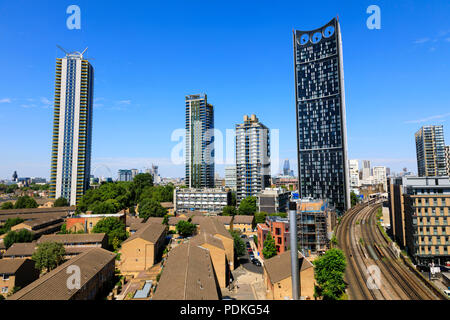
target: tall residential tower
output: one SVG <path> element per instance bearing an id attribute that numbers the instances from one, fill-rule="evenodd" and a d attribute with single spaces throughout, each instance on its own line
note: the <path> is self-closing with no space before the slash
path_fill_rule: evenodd
<path id="1" fill-rule="evenodd" d="M 418 176 L 447 176 L 447 168 L 445 156 L 445 148 L 443 128 L 443 125 L 435 126 L 430 125 L 428 126 L 424 126 L 415 133 L 416 148 L 418 171 Z"/>
<path id="2" fill-rule="evenodd" d="M 92 65 L 82 56 L 86 50 L 82 53 L 76 52 L 68 54 L 63 58 L 57 58 L 56 65 L 55 96 L 54 105 L 53 138 L 50 181 L 50 197 L 56 199 L 62 197 L 66 199 L 71 205 L 75 205 L 79 199 L 89 187 L 91 159 L 92 129 L 92 112 L 94 71 Z"/>
<path id="3" fill-rule="evenodd" d="M 294 31 L 294 53 L 297 131 L 298 157 L 299 190 L 301 198 L 328 199 L 338 212 L 342 213 L 350 207 L 349 176 L 348 168 L 346 122 L 344 79 L 341 35 L 339 22 L 336 18 L 320 28 L 309 31 Z"/>
<path id="4" fill-rule="evenodd" d="M 255 114 L 248 118 L 247 114 L 244 118 L 244 123 L 236 125 L 236 197 L 238 205 L 245 197 L 255 196 L 270 185 L 270 150 L 269 129 L 259 121 Z"/>
<path id="5" fill-rule="evenodd" d="M 214 162 L 214 113 L 213 106 L 207 103 L 207 94 L 199 94 L 195 95 L 186 95 L 186 185 L 190 188 L 214 188 L 214 173 L 215 169 Z"/>

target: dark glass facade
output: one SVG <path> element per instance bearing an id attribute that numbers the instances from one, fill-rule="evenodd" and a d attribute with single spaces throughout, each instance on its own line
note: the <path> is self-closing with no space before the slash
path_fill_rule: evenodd
<path id="1" fill-rule="evenodd" d="M 323 27 L 310 31 L 294 31 L 294 49 L 297 131 L 299 186 L 299 190 L 301 198 L 327 199 L 333 204 L 338 212 L 342 213 L 350 207 L 345 110 L 345 100 L 341 37 L 339 24 L 337 19 L 333 19 Z"/>

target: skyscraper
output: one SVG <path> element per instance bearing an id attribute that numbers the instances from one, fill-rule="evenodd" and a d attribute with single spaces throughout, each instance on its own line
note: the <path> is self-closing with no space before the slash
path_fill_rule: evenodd
<path id="1" fill-rule="evenodd" d="M 363 160 L 362 163 L 363 161 L 362 175 L 362 179 L 366 181 L 370 180 L 371 172 L 371 165 L 369 160 Z"/>
<path id="2" fill-rule="evenodd" d="M 295 76 L 297 133 L 299 188 L 300 196 L 318 199 L 328 199 L 338 212 L 342 212 L 350 207 L 349 176 L 348 168 L 345 99 L 341 33 L 338 19 L 333 19 L 321 28 L 310 31 L 294 31 L 294 54 Z"/>
<path id="3" fill-rule="evenodd" d="M 118 172 L 118 181 L 126 182 L 127 181 L 132 181 L 132 171 L 127 169 L 120 169 Z"/>
<path id="4" fill-rule="evenodd" d="M 373 182 L 376 184 L 382 184 L 383 186 L 383 190 L 386 191 L 387 191 L 387 182 L 386 167 L 382 166 L 375 166 L 373 169 Z"/>
<path id="5" fill-rule="evenodd" d="M 445 148 L 443 128 L 443 125 L 436 126 L 431 125 L 427 126 L 424 126 L 415 133 L 416 148 L 418 171 L 418 176 L 443 176 L 447 175 L 447 169 L 445 155 Z"/>
<path id="6" fill-rule="evenodd" d="M 255 114 L 250 117 L 244 115 L 244 123 L 236 125 L 236 186 L 237 190 L 236 195 L 237 203 L 249 196 L 255 196 L 270 185 L 270 150 L 269 129 L 259 121 Z"/>
<path id="7" fill-rule="evenodd" d="M 236 190 L 236 167 L 235 165 L 233 166 L 226 166 L 225 169 L 225 186 L 231 188 L 232 190 Z"/>
<path id="8" fill-rule="evenodd" d="M 215 169 L 214 162 L 214 113 L 213 106 L 207 103 L 207 94 L 199 94 L 186 96 L 186 186 L 193 188 L 214 188 L 214 173 Z"/>
<path id="9" fill-rule="evenodd" d="M 56 59 L 56 73 L 55 88 L 53 134 L 50 182 L 50 197 L 56 199 L 63 196 L 71 205 L 75 205 L 89 186 L 91 159 L 92 129 L 92 110 L 94 70 L 90 63 L 83 56 L 84 52 L 67 53 L 65 57 Z"/>

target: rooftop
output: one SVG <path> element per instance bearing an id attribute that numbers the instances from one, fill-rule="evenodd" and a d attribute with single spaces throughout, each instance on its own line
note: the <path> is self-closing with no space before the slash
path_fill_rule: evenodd
<path id="1" fill-rule="evenodd" d="M 291 276 L 291 259 L 290 250 L 289 250 L 269 259 L 265 260 L 264 267 L 266 270 L 272 283 L 276 283 Z M 298 252 L 299 262 L 299 268 L 301 272 L 305 270 L 313 267 L 312 263 L 307 260 L 300 252 Z"/>
<path id="2" fill-rule="evenodd" d="M 90 234 L 72 234 L 50 235 L 45 235 L 41 236 L 37 242 L 38 244 L 46 242 L 56 242 L 65 244 L 76 243 L 100 243 L 104 241 L 106 234 L 104 233 L 92 233 Z"/>
<path id="3" fill-rule="evenodd" d="M 4 257 L 9 257 L 16 256 L 20 257 L 21 256 L 32 256 L 36 249 L 36 242 L 31 242 L 29 243 L 15 243 L 5 252 Z"/>
<path id="4" fill-rule="evenodd" d="M 25 263 L 28 263 L 27 260 L 30 261 L 29 259 L 0 259 L 0 274 L 11 274 L 9 275 L 15 274 L 20 267 Z"/>
<path id="5" fill-rule="evenodd" d="M 156 223 L 146 223 L 145 227 L 141 228 L 122 243 L 122 245 L 131 241 L 138 238 L 141 239 L 154 243 L 156 243 L 161 236 L 165 231 L 166 230 L 166 226 L 162 224 Z"/>

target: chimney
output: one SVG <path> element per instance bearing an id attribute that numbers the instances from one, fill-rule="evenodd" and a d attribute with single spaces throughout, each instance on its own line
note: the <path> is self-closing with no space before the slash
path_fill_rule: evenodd
<path id="1" fill-rule="evenodd" d="M 291 201 L 289 204 L 290 241 L 291 263 L 292 292 L 292 300 L 299 300 L 300 292 L 300 282 L 299 265 L 298 252 L 297 229 L 297 203 Z"/>

